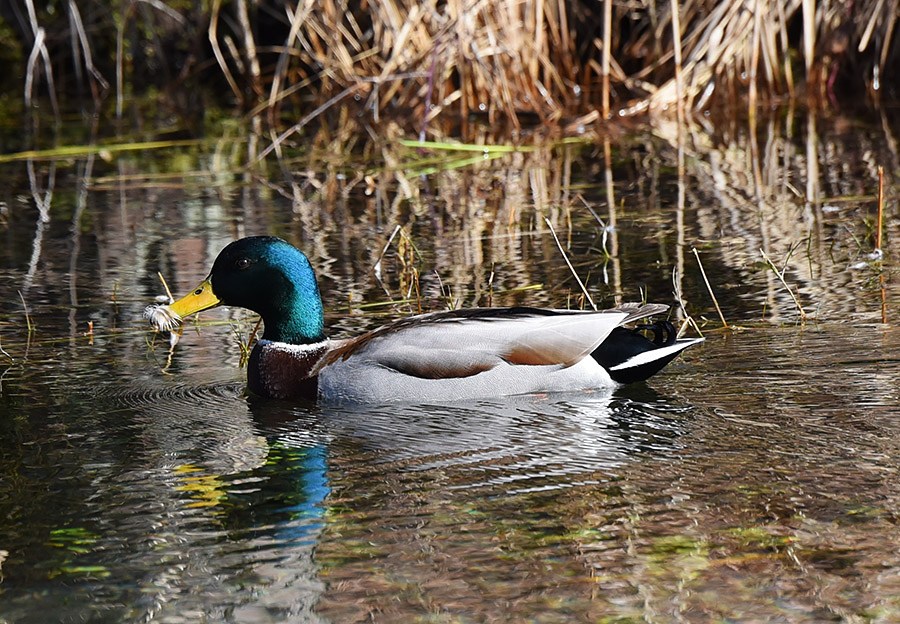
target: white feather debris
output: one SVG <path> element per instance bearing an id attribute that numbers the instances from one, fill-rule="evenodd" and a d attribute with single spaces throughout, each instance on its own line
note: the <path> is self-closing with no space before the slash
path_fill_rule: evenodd
<path id="1" fill-rule="evenodd" d="M 172 311 L 168 304 L 154 304 L 146 307 L 143 314 L 144 318 L 148 319 L 157 331 L 171 331 L 180 324 L 182 320 L 180 316 Z"/>

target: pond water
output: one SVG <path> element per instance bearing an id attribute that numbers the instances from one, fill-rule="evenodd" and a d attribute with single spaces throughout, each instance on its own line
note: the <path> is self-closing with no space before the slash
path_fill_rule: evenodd
<path id="1" fill-rule="evenodd" d="M 898 232 L 896 114 L 873 119 L 776 116 L 757 130 L 693 128 L 679 145 L 669 127 L 655 126 L 606 146 L 596 137 L 503 155 L 437 154 L 425 164 L 415 151 L 385 146 L 378 164 L 307 153 L 280 170 L 244 172 L 222 163 L 238 142 L 220 139 L 149 153 L 133 152 L 8 161 L 0 164 L 0 285 L 0 469 L 0 622 L 135 622 L 896 621 L 900 618 L 900 452 L 898 292 L 891 275 Z M 203 279 L 220 247 L 243 234 L 277 234 L 304 248 L 318 270 L 332 336 L 352 335 L 404 314 L 453 306 L 521 304 L 572 307 L 585 304 L 544 218 L 546 216 L 597 304 L 646 298 L 673 304 L 676 285 L 685 303 L 672 316 L 691 315 L 708 338 L 648 382 L 606 393 L 520 397 L 461 404 L 339 407 L 262 400 L 244 394 L 242 353 L 256 320 L 237 310 L 218 309 L 187 325 L 177 344 L 149 329 L 140 314 L 163 291 L 159 271 L 177 296 Z M 877 165 L 885 166 L 884 259 L 875 257 Z M 726 320 L 740 328 L 723 331 L 692 249 L 696 249 Z M 760 248 L 783 273 L 784 282 L 765 264 Z"/>

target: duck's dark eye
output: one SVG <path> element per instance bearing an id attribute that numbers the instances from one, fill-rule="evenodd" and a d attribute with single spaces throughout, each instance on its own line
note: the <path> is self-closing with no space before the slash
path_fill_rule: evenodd
<path id="1" fill-rule="evenodd" d="M 235 267 L 240 270 L 247 269 L 250 265 L 250 260 L 246 258 L 241 258 L 235 261 Z"/>

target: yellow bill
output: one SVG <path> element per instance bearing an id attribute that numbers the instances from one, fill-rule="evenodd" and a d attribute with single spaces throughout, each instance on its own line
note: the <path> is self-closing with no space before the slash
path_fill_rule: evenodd
<path id="1" fill-rule="evenodd" d="M 207 280 L 202 283 L 190 293 L 168 305 L 169 310 L 181 318 L 194 313 L 217 306 L 222 302 L 214 295 L 211 282 Z"/>
<path id="2" fill-rule="evenodd" d="M 144 312 L 144 317 L 148 319 L 157 331 L 173 331 L 181 322 L 183 317 L 218 305 L 222 302 L 214 295 L 210 281 L 206 280 L 190 293 L 172 304 L 164 305 L 155 304 L 147 307 Z"/>

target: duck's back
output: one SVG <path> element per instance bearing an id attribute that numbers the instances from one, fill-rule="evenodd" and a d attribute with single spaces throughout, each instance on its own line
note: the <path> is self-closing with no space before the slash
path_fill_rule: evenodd
<path id="1" fill-rule="evenodd" d="M 527 308 L 477 308 L 410 317 L 372 332 L 331 351 L 319 371 L 318 396 L 328 400 L 355 402 L 437 402 L 544 392 L 560 392 L 615 386 L 605 369 L 588 355 L 630 314 L 620 310 L 594 312 L 546 310 Z"/>

